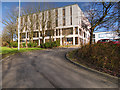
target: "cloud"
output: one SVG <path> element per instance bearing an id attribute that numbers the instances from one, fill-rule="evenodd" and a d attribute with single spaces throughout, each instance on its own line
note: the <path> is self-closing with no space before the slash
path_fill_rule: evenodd
<path id="1" fill-rule="evenodd" d="M 11 9 L 6 6 L 3 7 L 8 10 L 9 9 Z"/>

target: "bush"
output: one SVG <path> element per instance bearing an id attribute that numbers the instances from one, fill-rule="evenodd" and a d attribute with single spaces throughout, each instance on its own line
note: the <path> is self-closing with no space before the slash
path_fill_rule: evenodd
<path id="1" fill-rule="evenodd" d="M 45 48 L 51 48 L 51 43 L 50 42 L 46 42 L 45 44 Z"/>
<path id="2" fill-rule="evenodd" d="M 22 43 L 22 46 L 25 47 L 26 47 L 26 43 Z"/>
<path id="3" fill-rule="evenodd" d="M 34 47 L 34 43 L 28 43 L 27 46 L 30 47 Z"/>
<path id="4" fill-rule="evenodd" d="M 60 46 L 60 42 L 59 41 L 55 41 L 53 42 L 47 42 L 43 44 L 40 45 L 42 49 L 43 48 L 51 48 L 55 47 Z"/>
<path id="5" fill-rule="evenodd" d="M 112 70 L 113 75 L 115 72 L 118 76 L 119 67 L 120 61 L 119 63 L 120 55 L 120 45 L 116 45 L 107 43 L 103 44 L 94 44 L 90 46 L 88 45 L 86 45 L 77 50 L 74 54 L 74 57 L 78 58 L 76 59 L 84 62 L 88 62 L 87 63 L 91 65 L 89 66 L 96 68 L 96 69 L 101 68 L 102 71 L 107 72 L 111 72 Z"/>
<path id="6" fill-rule="evenodd" d="M 45 48 L 45 44 L 40 44 L 41 49 L 42 48 Z"/>
<path id="7" fill-rule="evenodd" d="M 37 47 L 39 45 L 36 43 L 34 43 L 34 47 Z"/>
<path id="8" fill-rule="evenodd" d="M 14 48 L 18 47 L 18 43 L 16 42 L 12 42 L 8 45 L 11 47 L 15 47 Z"/>

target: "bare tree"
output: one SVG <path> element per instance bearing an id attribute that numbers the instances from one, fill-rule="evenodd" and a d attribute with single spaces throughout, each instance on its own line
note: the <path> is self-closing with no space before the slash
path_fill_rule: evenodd
<path id="1" fill-rule="evenodd" d="M 8 12 L 7 16 L 4 16 L 2 20 L 2 23 L 6 26 L 4 27 L 8 29 L 11 36 L 11 41 L 13 41 L 13 36 L 16 32 L 17 26 L 16 27 L 16 22 L 18 15 L 17 11 L 14 11 L 13 9 L 9 12 Z M 5 29 L 4 28 L 4 30 L 5 30 Z"/>
<path id="2" fill-rule="evenodd" d="M 92 2 L 94 3 L 90 3 L 92 4 L 86 9 L 87 17 L 89 20 L 91 24 L 90 33 L 90 44 L 92 44 L 93 32 L 96 31 L 101 28 L 108 28 L 114 26 L 115 23 L 118 18 L 116 18 L 117 12 L 113 10 L 116 8 L 114 7 L 118 4 L 114 2 Z"/>
<path id="3" fill-rule="evenodd" d="M 38 27 L 40 34 L 41 32 L 42 42 L 40 43 L 45 43 L 44 38 L 45 40 L 45 36 L 49 35 L 50 37 L 50 41 L 51 41 L 54 39 L 52 38 L 54 33 L 53 32 L 55 31 L 53 31 L 55 27 L 55 17 L 54 8 L 53 10 L 49 10 L 52 8 L 50 4 L 48 2 L 46 5 L 45 3 L 41 9 L 41 11 L 38 11 L 37 16 L 38 17 L 37 22 L 36 24 L 39 25 Z M 46 9 L 47 7 L 47 11 Z"/>

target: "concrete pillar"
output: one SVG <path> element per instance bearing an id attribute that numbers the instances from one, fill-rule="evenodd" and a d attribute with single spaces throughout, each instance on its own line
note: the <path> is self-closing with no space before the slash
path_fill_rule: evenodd
<path id="1" fill-rule="evenodd" d="M 58 31 L 58 35 L 59 37 L 59 33 L 60 33 L 58 28 L 57 33 Z"/>
<path id="2" fill-rule="evenodd" d="M 27 38 L 27 30 L 26 32 L 26 40 Z"/>
<path id="3" fill-rule="evenodd" d="M 44 37 L 43 43 L 45 43 L 45 39 Z"/>
<path id="4" fill-rule="evenodd" d="M 38 44 L 40 47 L 40 31 L 39 34 L 39 44 Z"/>
<path id="5" fill-rule="evenodd" d="M 45 43 L 45 37 L 44 38 L 43 43 Z M 44 30 L 44 35 L 45 35 L 45 31 Z"/>
<path id="6" fill-rule="evenodd" d="M 54 41 L 56 41 L 56 29 L 54 29 Z"/>
<path id="7" fill-rule="evenodd" d="M 73 27 L 73 45 L 75 45 L 75 27 Z"/>
<path id="8" fill-rule="evenodd" d="M 62 45 L 62 29 L 60 29 L 60 45 Z"/>

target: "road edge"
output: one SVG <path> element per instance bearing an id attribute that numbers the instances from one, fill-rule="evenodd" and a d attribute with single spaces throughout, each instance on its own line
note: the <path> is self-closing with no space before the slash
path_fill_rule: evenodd
<path id="1" fill-rule="evenodd" d="M 76 62 L 75 62 L 72 60 L 67 56 L 69 52 L 68 51 L 65 55 L 65 57 L 68 61 L 77 66 L 86 70 L 94 73 L 100 76 L 104 77 L 111 82 L 113 82 L 119 85 L 118 86 L 119 88 L 120 81 L 119 83 L 120 79 L 119 77 L 117 77 L 113 76 L 106 73 L 102 72 L 96 70 L 85 66 Z"/>

